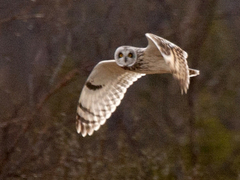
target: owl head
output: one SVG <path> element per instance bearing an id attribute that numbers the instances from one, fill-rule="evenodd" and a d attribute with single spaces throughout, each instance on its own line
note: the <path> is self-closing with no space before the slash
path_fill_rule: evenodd
<path id="1" fill-rule="evenodd" d="M 137 54 L 135 48 L 136 50 L 136 48 L 129 46 L 120 46 L 122 47 L 118 47 L 115 52 L 114 57 L 115 59 L 117 64 L 121 67 L 130 67 L 134 65 L 136 63 L 137 59 Z"/>

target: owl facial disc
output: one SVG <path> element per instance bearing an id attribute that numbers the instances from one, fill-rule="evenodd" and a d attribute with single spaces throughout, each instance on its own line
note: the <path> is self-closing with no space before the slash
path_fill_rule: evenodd
<path id="1" fill-rule="evenodd" d="M 137 59 L 137 54 L 134 48 L 129 46 L 122 46 L 118 48 L 117 48 L 115 52 L 114 57 L 116 61 L 117 64 L 121 67 L 130 67 L 134 65 L 136 63 Z"/>

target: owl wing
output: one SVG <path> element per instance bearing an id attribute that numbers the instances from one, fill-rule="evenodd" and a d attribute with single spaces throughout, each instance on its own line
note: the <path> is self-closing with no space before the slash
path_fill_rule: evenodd
<path id="1" fill-rule="evenodd" d="M 120 67 L 116 64 L 115 60 L 105 60 L 107 61 L 102 61 L 95 66 L 88 78 L 82 90 L 79 100 L 77 108 L 76 122 L 76 126 L 77 132 L 83 134 L 81 136 L 92 135 L 94 131 L 98 130 L 106 121 L 111 115 L 115 110 L 120 103 L 124 96 L 126 92 L 128 87 L 135 81 L 139 78 L 145 74 L 142 74 L 126 70 Z"/>
<path id="2" fill-rule="evenodd" d="M 183 92 L 187 93 L 187 90 L 189 86 L 190 80 L 190 78 L 199 74 L 199 70 L 189 69 L 188 66 L 187 60 L 188 55 L 187 52 L 186 52 L 176 45 L 163 38 L 160 37 L 153 34 L 147 33 L 146 36 L 148 40 L 148 45 L 147 49 L 149 52 L 157 54 L 160 50 L 160 52 L 164 59 L 167 65 L 168 64 L 169 65 L 171 72 L 173 75 L 179 82 L 181 89 L 182 94 Z"/>

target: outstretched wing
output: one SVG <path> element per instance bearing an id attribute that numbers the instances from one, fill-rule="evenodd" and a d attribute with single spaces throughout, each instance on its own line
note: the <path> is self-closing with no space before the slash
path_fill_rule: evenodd
<path id="1" fill-rule="evenodd" d="M 79 100 L 77 108 L 76 122 L 76 126 L 77 132 L 83 134 L 81 136 L 92 135 L 94 131 L 97 131 L 101 125 L 103 125 L 115 110 L 120 103 L 124 96 L 126 92 L 128 87 L 135 81 L 139 78 L 145 74 L 138 73 L 134 72 L 125 70 L 120 67 L 116 64 L 115 60 L 108 60 L 106 61 L 102 61 L 95 66 L 87 80 L 82 90 Z"/>
<path id="2" fill-rule="evenodd" d="M 186 60 L 188 56 L 187 52 L 186 52 L 176 45 L 163 38 L 160 37 L 153 34 L 147 33 L 146 36 L 148 40 L 149 45 L 148 46 L 148 51 L 150 51 L 154 52 L 154 50 L 158 49 L 163 57 L 165 61 L 169 66 L 173 75 L 179 82 L 181 89 L 181 93 L 185 92 L 186 93 L 189 86 L 190 81 L 190 77 L 195 75 L 190 75 L 191 72 L 193 72 L 193 71 L 189 72 L 188 63 L 187 65 L 187 60 Z M 198 75 L 199 71 L 195 71 L 196 75 Z"/>

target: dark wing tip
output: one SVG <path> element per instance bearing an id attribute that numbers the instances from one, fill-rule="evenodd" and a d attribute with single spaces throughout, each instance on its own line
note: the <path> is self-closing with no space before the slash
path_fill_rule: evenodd
<path id="1" fill-rule="evenodd" d="M 76 116 L 76 127 L 77 133 L 82 134 L 83 138 L 84 137 L 87 135 L 91 136 L 93 133 L 95 129 L 96 125 L 91 123 L 90 123 L 78 114 Z"/>

